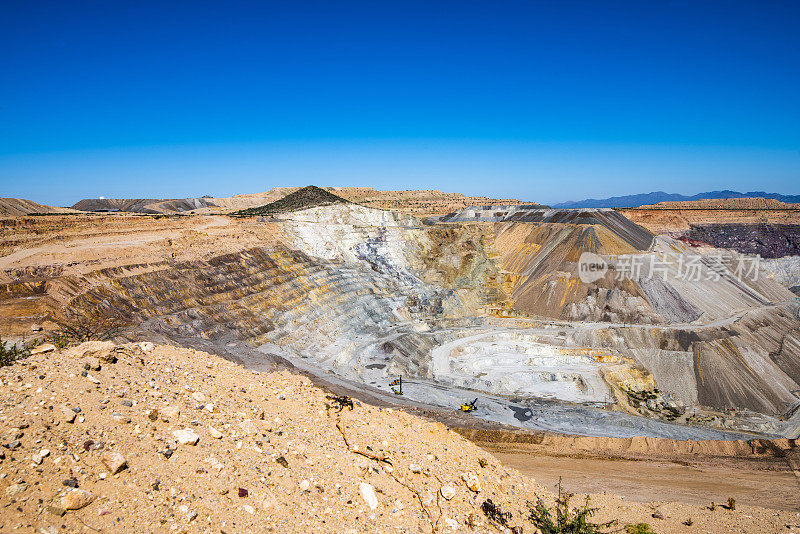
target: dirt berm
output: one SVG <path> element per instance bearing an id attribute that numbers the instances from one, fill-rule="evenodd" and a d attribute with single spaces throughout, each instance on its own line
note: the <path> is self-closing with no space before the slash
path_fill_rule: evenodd
<path id="1" fill-rule="evenodd" d="M 456 428 L 457 432 L 468 439 L 488 448 L 504 450 L 520 444 L 531 450 L 539 448 L 549 454 L 570 454 L 595 455 L 599 457 L 618 457 L 657 456 L 665 458 L 714 457 L 738 457 L 742 458 L 763 457 L 772 457 L 783 458 L 800 452 L 795 439 L 761 439 L 724 441 L 716 440 L 682 441 L 660 438 L 643 437 L 623 438 L 575 436 L 507 430 Z"/>

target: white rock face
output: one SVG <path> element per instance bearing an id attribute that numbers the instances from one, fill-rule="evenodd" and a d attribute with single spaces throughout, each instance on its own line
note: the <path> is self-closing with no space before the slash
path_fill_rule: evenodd
<path id="1" fill-rule="evenodd" d="M 787 287 L 800 286 L 800 256 L 786 256 L 786 257 L 774 259 L 762 259 L 760 262 L 761 269 L 765 275 L 773 279 L 777 282 Z"/>
<path id="2" fill-rule="evenodd" d="M 298 248 L 313 256 L 330 260 L 337 259 L 352 263 L 357 262 L 362 254 L 364 245 L 372 240 L 379 249 L 378 252 L 388 257 L 394 266 L 409 268 L 409 260 L 404 251 L 413 245 L 412 235 L 422 240 L 422 230 L 412 230 L 420 225 L 419 221 L 411 217 L 381 210 L 349 205 L 319 207 L 276 216 L 285 220 L 284 227 L 293 238 Z"/>
<path id="3" fill-rule="evenodd" d="M 372 485 L 363 482 L 359 484 L 359 491 L 362 497 L 371 510 L 375 510 L 378 505 L 378 501 L 377 496 L 374 489 Z"/>
<path id="4" fill-rule="evenodd" d="M 599 402 L 605 399 L 610 390 L 601 376 L 601 370 L 619 360 L 605 354 L 606 365 L 602 365 L 581 351 L 538 343 L 536 335 L 528 335 L 516 332 L 497 330 L 458 339 L 435 348 L 431 353 L 432 371 L 438 381 L 481 391 L 490 391 L 506 395 L 519 395 L 554 398 L 575 402 Z"/>

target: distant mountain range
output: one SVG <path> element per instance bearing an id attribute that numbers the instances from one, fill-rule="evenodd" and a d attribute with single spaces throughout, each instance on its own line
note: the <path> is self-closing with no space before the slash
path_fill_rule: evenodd
<path id="1" fill-rule="evenodd" d="M 744 193 L 728 190 L 701 193 L 691 196 L 667 193 L 662 191 L 640 194 L 612 197 L 604 199 L 587 199 L 579 201 L 571 201 L 553 205 L 554 208 L 620 208 L 633 207 L 667 201 L 688 201 L 712 199 L 747 198 L 753 198 L 757 197 L 777 200 L 788 203 L 800 203 L 800 195 L 786 195 L 756 191 Z"/>

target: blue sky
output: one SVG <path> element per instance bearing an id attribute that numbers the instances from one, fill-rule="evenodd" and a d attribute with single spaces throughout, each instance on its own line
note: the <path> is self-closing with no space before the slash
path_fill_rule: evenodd
<path id="1" fill-rule="evenodd" d="M 85 197 L 176 197 L 257 192 L 281 185 L 367 185 L 382 189 L 430 188 L 551 203 L 567 200 L 663 190 L 690 194 L 713 189 L 761 190 L 800 194 L 800 2 L 686 2 L 496 2 L 464 0 L 457 2 L 47 2 L 8 2 L 0 21 L 0 194 L 64 206 Z"/>

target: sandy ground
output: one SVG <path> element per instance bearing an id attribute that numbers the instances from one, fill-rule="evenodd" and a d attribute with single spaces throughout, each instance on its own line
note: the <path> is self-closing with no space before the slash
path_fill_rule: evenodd
<path id="1" fill-rule="evenodd" d="M 512 515 L 509 524 L 534 531 L 525 520 L 527 501 L 538 494 L 552 502 L 552 494 L 534 479 L 517 472 L 439 423 L 428 422 L 399 410 L 380 408 L 358 403 L 339 412 L 323 390 L 313 386 L 308 379 L 289 373 L 258 373 L 202 352 L 165 346 L 129 345 L 114 348 L 94 343 L 65 351 L 40 354 L 0 370 L 0 532 L 502 532 L 481 513 L 482 503 L 488 498 Z M 649 522 L 657 532 L 790 532 L 800 524 L 799 513 L 738 504 L 735 511 L 669 502 L 638 503 L 607 494 L 592 495 L 598 521 L 617 519 L 623 524 Z"/>
<path id="2" fill-rule="evenodd" d="M 711 502 L 724 503 L 731 496 L 739 503 L 783 510 L 800 510 L 800 479 L 784 465 L 782 471 L 777 470 L 781 465 L 759 465 L 760 469 L 748 466 L 746 461 L 733 462 L 729 459 L 722 465 L 696 461 L 689 464 L 663 461 L 657 459 L 637 461 L 548 456 L 539 454 L 495 452 L 495 456 L 505 465 L 536 478 L 544 487 L 552 488 L 562 476 L 564 488 L 574 493 L 608 493 L 621 495 L 638 502 L 649 502 L 657 500 L 667 500 L 706 506 Z"/>

